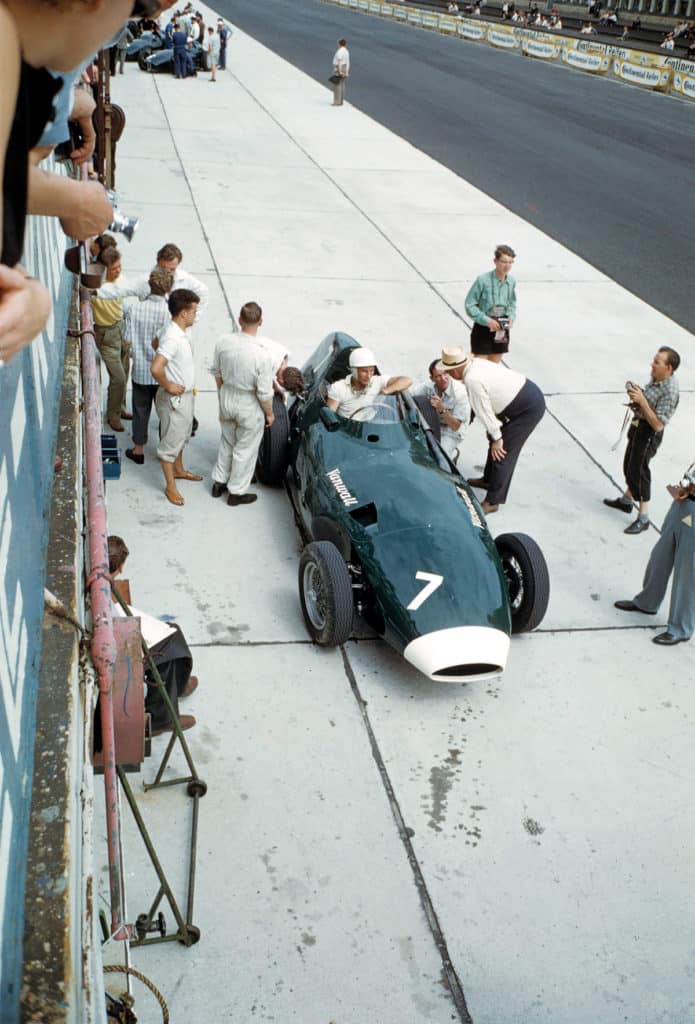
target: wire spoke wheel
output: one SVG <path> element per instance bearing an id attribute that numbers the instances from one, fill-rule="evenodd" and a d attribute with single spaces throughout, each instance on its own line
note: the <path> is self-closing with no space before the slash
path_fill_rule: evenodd
<path id="1" fill-rule="evenodd" d="M 346 564 L 337 547 L 329 541 L 322 540 L 309 543 L 302 553 L 299 566 L 299 586 L 301 606 L 308 631 L 315 642 L 324 646 L 337 646 L 345 642 L 351 635 L 353 618 L 353 604 L 352 581 Z"/>

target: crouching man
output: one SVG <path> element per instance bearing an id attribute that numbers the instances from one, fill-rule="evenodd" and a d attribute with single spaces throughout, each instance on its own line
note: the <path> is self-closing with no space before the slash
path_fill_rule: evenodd
<path id="1" fill-rule="evenodd" d="M 429 381 L 421 383 L 411 389 L 411 394 L 415 397 L 425 397 L 439 416 L 440 426 L 441 446 L 456 465 L 467 425 L 470 419 L 470 407 L 465 386 L 460 382 L 438 368 L 439 359 L 434 359 L 429 367 Z"/>
<path id="2" fill-rule="evenodd" d="M 182 729 L 187 730 L 196 724 L 196 719 L 191 715 L 178 715 L 178 701 L 191 695 L 198 686 L 198 678 L 191 674 L 193 663 L 192 655 L 182 632 L 177 624 L 165 623 L 138 609 L 130 608 L 132 615 L 138 617 L 141 623 L 141 632 L 167 692 Z M 156 736 L 173 730 L 168 709 L 148 665 L 145 660 L 145 680 L 148 685 L 145 710 L 151 715 L 152 735 Z M 123 539 L 112 534 L 108 539 L 109 572 L 113 580 L 122 573 L 129 551 Z M 113 612 L 114 616 L 126 616 L 119 602 L 115 601 Z"/>

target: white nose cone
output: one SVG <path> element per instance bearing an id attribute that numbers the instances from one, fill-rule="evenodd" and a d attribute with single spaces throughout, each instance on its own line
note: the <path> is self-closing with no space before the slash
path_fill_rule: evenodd
<path id="1" fill-rule="evenodd" d="M 488 627 L 469 626 L 443 629 L 422 636 L 409 643 L 403 652 L 405 659 L 426 676 L 435 681 L 456 682 L 484 679 L 499 675 L 505 668 L 510 642 L 509 636 L 503 631 Z"/>

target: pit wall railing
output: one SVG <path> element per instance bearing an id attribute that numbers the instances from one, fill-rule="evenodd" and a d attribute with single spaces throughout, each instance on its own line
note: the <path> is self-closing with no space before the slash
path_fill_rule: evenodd
<path id="1" fill-rule="evenodd" d="M 78 340 L 67 336 L 69 327 L 78 328 L 75 277 L 63 268 L 67 240 L 57 219 L 29 217 L 22 264 L 48 287 L 53 310 L 42 334 L 11 361 L 0 368 L 0 1020 L 5 1024 L 29 1020 L 87 1024 L 104 1019 L 99 942 L 95 941 L 90 837 L 92 776 L 87 755 L 86 708 L 93 698 L 83 651 L 83 494 L 81 380 Z M 45 614 L 44 588 L 50 591 L 64 614 Z M 53 172 L 63 170 L 50 159 L 42 165 Z M 62 467 L 54 473 L 56 453 L 62 457 Z"/>
<path id="2" fill-rule="evenodd" d="M 589 36 L 585 39 L 567 36 L 552 30 L 540 30 L 486 21 L 483 16 L 468 17 L 425 11 L 419 8 L 373 0 L 323 0 L 323 2 L 379 16 L 500 49 L 520 53 L 526 56 L 656 91 L 695 100 L 695 62 L 606 43 L 594 42 Z"/>

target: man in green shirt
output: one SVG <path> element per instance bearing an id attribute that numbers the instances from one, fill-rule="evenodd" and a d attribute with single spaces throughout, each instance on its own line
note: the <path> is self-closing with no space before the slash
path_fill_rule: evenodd
<path id="1" fill-rule="evenodd" d="M 466 297 L 465 304 L 466 313 L 474 320 L 471 335 L 471 351 L 476 355 L 487 355 L 492 361 L 499 362 L 509 347 L 509 333 L 516 316 L 515 280 L 510 275 L 516 254 L 509 245 L 497 245 L 494 255 L 494 269 L 479 276 L 472 285 Z"/>

